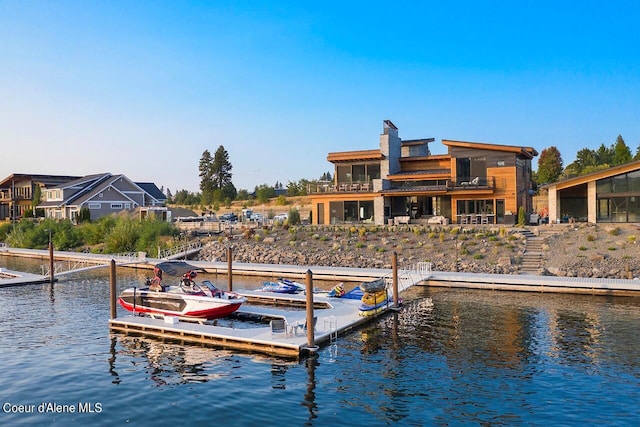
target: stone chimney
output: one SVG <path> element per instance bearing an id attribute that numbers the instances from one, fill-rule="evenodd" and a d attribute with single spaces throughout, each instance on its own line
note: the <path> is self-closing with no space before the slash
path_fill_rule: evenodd
<path id="1" fill-rule="evenodd" d="M 381 162 L 381 177 L 384 181 L 390 175 L 400 172 L 400 164 L 399 160 L 401 156 L 401 140 L 398 136 L 398 128 L 389 120 L 383 120 L 383 132 L 380 136 L 380 150 L 384 158 Z"/>

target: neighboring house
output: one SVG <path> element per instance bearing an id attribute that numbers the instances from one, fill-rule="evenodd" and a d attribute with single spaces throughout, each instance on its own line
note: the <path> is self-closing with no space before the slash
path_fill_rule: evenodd
<path id="1" fill-rule="evenodd" d="M 46 190 L 43 197 L 45 201 L 37 207 L 45 210 L 45 217 L 57 219 L 68 219 L 74 222 L 82 208 L 88 208 L 92 220 L 124 210 L 128 211 L 145 206 L 161 206 L 166 198 L 158 188 L 153 183 L 136 183 L 123 175 L 113 175 L 109 173 L 89 175 Z"/>
<path id="2" fill-rule="evenodd" d="M 33 198 L 36 193 L 36 187 L 40 188 L 41 192 L 41 200 L 44 200 L 44 193 L 47 188 L 56 187 L 80 177 L 74 176 L 48 175 L 36 174 L 12 174 L 0 182 L 0 220 L 13 220 L 23 218 L 25 211 L 32 209 L 34 202 Z"/>
<path id="3" fill-rule="evenodd" d="M 592 223 L 635 223 L 640 222 L 640 161 L 634 161 L 626 164 L 613 167 L 588 174 L 541 186 L 541 190 L 548 192 L 548 214 L 550 223 L 556 223 L 576 221 L 586 221 Z"/>
<path id="4" fill-rule="evenodd" d="M 538 154 L 535 148 L 448 140 L 441 141 L 448 149 L 448 155 L 431 155 L 429 147 L 434 138 L 402 141 L 398 136 L 398 128 L 389 120 L 385 119 L 379 149 L 329 153 L 327 160 L 334 164 L 334 181 L 322 183 L 309 190 L 312 200 L 313 224 L 360 223 L 386 224 L 390 219 L 396 222 L 429 222 L 434 221 L 461 223 L 514 223 L 520 206 L 528 213 L 532 210 L 532 192 L 531 160 Z"/>

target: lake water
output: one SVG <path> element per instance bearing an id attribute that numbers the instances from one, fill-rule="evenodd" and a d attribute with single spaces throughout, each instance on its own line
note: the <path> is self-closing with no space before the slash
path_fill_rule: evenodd
<path id="1" fill-rule="evenodd" d="M 386 315 L 360 330 L 339 338 L 337 344 L 321 348 L 316 357 L 298 362 L 145 338 L 110 334 L 108 327 L 109 308 L 108 271 L 87 272 L 57 283 L 0 289 L 0 425 L 155 425 L 277 426 L 496 425 L 636 425 L 640 417 L 640 299 L 463 290 L 441 290 L 416 287 L 404 295 L 406 305 L 401 312 Z M 148 273 L 118 268 L 118 289 L 138 285 Z M 22 271 L 39 272 L 39 263 L 0 257 L 0 266 Z M 243 288 L 242 280 L 234 277 L 234 290 Z M 209 277 L 224 287 L 224 277 Z M 433 308 L 423 302 L 426 297 L 433 299 Z"/>

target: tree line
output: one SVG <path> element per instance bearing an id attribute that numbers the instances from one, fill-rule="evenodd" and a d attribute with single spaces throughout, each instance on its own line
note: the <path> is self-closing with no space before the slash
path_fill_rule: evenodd
<path id="1" fill-rule="evenodd" d="M 168 188 L 166 192 L 168 203 L 182 205 L 194 205 L 213 206 L 215 211 L 220 206 L 230 206 L 232 201 L 236 200 L 245 201 L 255 201 L 259 203 L 264 203 L 273 198 L 281 196 L 285 197 L 306 196 L 310 184 L 316 184 L 321 181 L 331 181 L 332 177 L 330 172 L 326 172 L 317 180 L 302 179 L 298 181 L 289 181 L 286 186 L 277 180 L 274 185 L 264 184 L 257 185 L 252 192 L 246 189 L 237 190 L 232 181 L 232 171 L 233 167 L 228 154 L 224 146 L 220 145 L 213 155 L 207 149 L 203 153 L 199 162 L 200 192 L 194 193 L 183 189 L 173 194 Z"/>
<path id="2" fill-rule="evenodd" d="M 637 148 L 635 154 L 633 154 L 621 135 L 618 135 L 616 142 L 607 147 L 603 142 L 596 150 L 585 148 L 579 150 L 576 155 L 576 160 L 564 167 L 562 157 L 560 152 L 556 146 L 552 146 L 542 150 L 538 162 L 538 169 L 533 174 L 534 182 L 538 185 L 546 184 L 587 174 L 640 159 L 640 143 Z"/>

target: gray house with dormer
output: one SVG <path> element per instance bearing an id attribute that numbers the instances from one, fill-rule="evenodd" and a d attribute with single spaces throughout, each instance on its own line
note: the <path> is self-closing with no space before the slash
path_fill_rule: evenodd
<path id="1" fill-rule="evenodd" d="M 134 182 L 122 174 L 116 175 L 109 173 L 88 175 L 56 187 L 46 189 L 43 195 L 43 202 L 36 207 L 43 209 L 47 218 L 60 219 L 68 219 L 75 222 L 82 208 L 88 208 L 92 220 L 123 211 L 131 211 L 140 207 L 155 206 L 162 206 L 166 201 L 166 196 L 152 183 L 138 183 Z"/>

